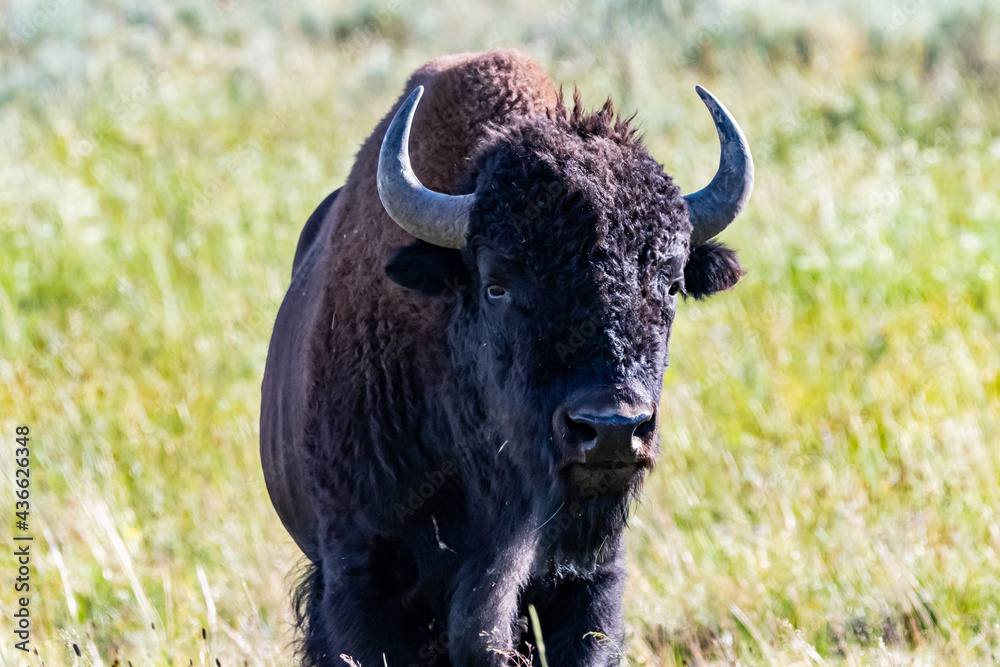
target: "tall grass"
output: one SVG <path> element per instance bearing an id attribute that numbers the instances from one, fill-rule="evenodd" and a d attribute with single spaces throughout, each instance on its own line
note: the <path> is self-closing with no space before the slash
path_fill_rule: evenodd
<path id="1" fill-rule="evenodd" d="M 735 291 L 680 308 L 664 395 L 661 459 L 629 534 L 628 657 L 635 664 L 992 664 L 1000 651 L 1000 14 L 989 2 L 957 9 L 924 1 L 877 7 L 828 2 L 805 9 L 786 2 L 447 1 L 421 11 L 399 1 L 347 3 L 336 9 L 314 2 L 133 3 L 126 0 L 0 5 L 0 433 L 10 447 L 18 423 L 33 429 L 33 655 L 23 657 L 7 635 L 0 644 L 3 664 L 288 664 L 290 656 L 289 572 L 299 555 L 269 506 L 256 454 L 259 387 L 271 324 L 288 279 L 297 233 L 313 208 L 344 179 L 360 142 L 392 104 L 410 70 L 437 54 L 507 45 L 531 52 L 592 107 L 611 95 L 624 110 L 638 110 L 650 149 L 688 192 L 706 183 L 717 164 L 715 132 L 692 87 L 700 82 L 715 91 L 739 117 L 756 153 L 757 187 L 749 210 L 725 236 L 749 272 Z M 0 614 L 8 619 L 14 601 L 5 588 Z M 14 572 L 14 561 L 4 548 L 0 572 Z M 4 498 L 12 497 L 11 471 L 3 476 Z"/>

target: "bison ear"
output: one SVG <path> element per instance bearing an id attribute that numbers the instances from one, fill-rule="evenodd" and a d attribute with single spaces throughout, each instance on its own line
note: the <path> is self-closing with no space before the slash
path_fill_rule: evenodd
<path id="1" fill-rule="evenodd" d="M 385 267 L 386 273 L 391 280 L 402 286 L 429 296 L 439 296 L 445 294 L 453 294 L 469 284 L 470 276 L 462 260 L 460 251 L 431 244 L 418 239 L 412 244 L 399 249 Z"/>
<path id="2" fill-rule="evenodd" d="M 718 243 L 707 242 L 692 249 L 684 271 L 685 288 L 688 295 L 700 299 L 733 287 L 744 273 L 735 252 Z"/>

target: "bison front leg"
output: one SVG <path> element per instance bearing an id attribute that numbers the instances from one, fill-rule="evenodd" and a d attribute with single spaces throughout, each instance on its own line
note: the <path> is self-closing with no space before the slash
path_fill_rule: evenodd
<path id="1" fill-rule="evenodd" d="M 606 667 L 619 664 L 624 636 L 624 626 L 622 612 L 622 598 L 625 580 L 624 561 L 624 549 L 620 548 L 614 558 L 598 566 L 597 570 L 588 576 L 565 579 L 555 583 L 534 600 L 546 649 L 547 662 L 550 667 Z M 525 600 L 524 606 L 532 602 L 530 594 Z"/>
<path id="2" fill-rule="evenodd" d="M 528 577 L 533 553 L 533 544 L 522 543 L 491 553 L 487 547 L 479 558 L 471 559 L 461 567 L 456 575 L 448 621 L 449 645 L 449 657 L 454 667 L 497 667 L 511 665 L 516 654 L 515 639 L 515 625 L 518 619 L 519 594 Z"/>
<path id="3" fill-rule="evenodd" d="M 347 656 L 363 667 L 378 667 L 385 664 L 395 667 L 425 667 L 444 664 L 440 659 L 444 651 L 439 640 L 443 631 L 433 623 L 432 614 L 416 607 L 410 599 L 416 597 L 408 573 L 413 567 L 406 552 L 387 539 L 359 535 L 341 536 L 325 545 L 322 562 L 313 576 L 303 582 L 299 597 L 304 603 L 302 613 L 306 634 L 302 649 L 304 667 L 327 667 L 346 664 L 340 656 Z"/>

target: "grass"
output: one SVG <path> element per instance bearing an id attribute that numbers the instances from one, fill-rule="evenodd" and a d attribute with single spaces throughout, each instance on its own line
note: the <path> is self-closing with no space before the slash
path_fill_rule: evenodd
<path id="1" fill-rule="evenodd" d="M 1000 13 L 983 1 L 960 10 L 926 1 L 871 8 L 847 0 L 803 9 L 779 0 L 716 2 L 443 2 L 421 13 L 400 2 L 353 2 L 336 11 L 311 2 L 140 4 L 122 0 L 89 0 L 78 4 L 12 2 L 0 8 L 0 429 L 8 448 L 19 423 L 32 427 L 33 639 L 38 655 L 22 656 L 6 633 L 0 647 L 2 664 L 288 664 L 290 656 L 289 572 L 299 556 L 266 499 L 257 452 L 259 387 L 271 324 L 286 285 L 297 233 L 313 208 L 344 179 L 361 141 L 390 106 L 411 69 L 437 54 L 511 44 L 526 49 L 595 107 L 608 95 L 640 117 L 651 150 L 688 192 L 708 182 L 717 160 L 715 132 L 692 87 L 701 82 L 719 95 L 739 117 L 755 151 L 758 181 L 750 209 L 725 236 L 749 272 L 734 292 L 680 308 L 665 389 L 662 457 L 630 530 L 627 655 L 632 664 L 858 665 L 995 664 L 1000 660 L 1000 100 Z M 4 464 L 3 497 L 12 497 L 12 464 Z M 9 619 L 14 602 L 5 583 L 0 614 Z M 6 578 L 16 565 L 4 548 L 0 568 Z"/>

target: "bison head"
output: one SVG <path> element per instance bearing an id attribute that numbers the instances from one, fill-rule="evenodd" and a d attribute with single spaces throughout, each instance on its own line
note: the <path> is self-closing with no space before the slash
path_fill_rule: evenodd
<path id="1" fill-rule="evenodd" d="M 720 168 L 709 187 L 686 197 L 648 152 L 628 122 L 616 117 L 609 103 L 594 114 L 584 113 L 577 97 L 572 111 L 562 103 L 546 117 L 525 117 L 503 127 L 488 128 L 461 197 L 426 190 L 411 170 L 407 147 L 411 121 L 422 90 L 418 87 L 402 105 L 387 132 L 380 155 L 378 185 L 383 207 L 396 222 L 419 240 L 397 252 L 386 268 L 390 278 L 403 286 L 445 299 L 447 340 L 463 393 L 474 407 L 463 406 L 493 447 L 502 442 L 527 477 L 543 475 L 559 498 L 577 500 L 578 513 L 623 515 L 630 496 L 656 459 L 658 441 L 658 408 L 672 324 L 680 295 L 702 297 L 734 285 L 742 273 L 734 253 L 710 240 L 732 221 L 748 201 L 753 181 L 753 166 L 746 140 L 727 109 L 700 86 L 697 90 L 714 116 L 722 145 Z"/>

